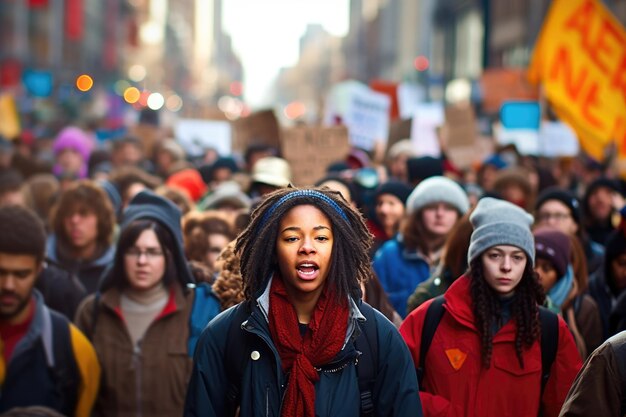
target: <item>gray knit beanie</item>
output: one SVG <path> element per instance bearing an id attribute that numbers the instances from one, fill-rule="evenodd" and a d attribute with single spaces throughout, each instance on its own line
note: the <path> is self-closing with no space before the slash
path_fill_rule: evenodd
<path id="1" fill-rule="evenodd" d="M 468 252 L 468 263 L 491 247 L 499 245 L 511 245 L 521 249 L 527 254 L 533 266 L 535 255 L 534 239 L 530 228 L 533 223 L 533 217 L 521 208 L 507 201 L 488 197 L 480 199 L 470 218 L 474 230 L 471 236 Z"/>
<path id="2" fill-rule="evenodd" d="M 442 176 L 434 176 L 421 181 L 410 194 L 407 200 L 406 206 L 408 215 L 414 213 L 431 204 L 442 202 L 449 204 L 457 209 L 461 215 L 465 214 L 469 209 L 469 201 L 466 193 L 457 183 L 452 180 Z"/>

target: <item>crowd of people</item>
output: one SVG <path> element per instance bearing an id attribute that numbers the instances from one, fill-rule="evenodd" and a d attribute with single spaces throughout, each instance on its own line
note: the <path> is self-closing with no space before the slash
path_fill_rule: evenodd
<path id="1" fill-rule="evenodd" d="M 392 145 L 381 160 L 357 148 L 327 167 L 325 175 L 306 184 L 293 184 L 292 168 L 275 147 L 254 144 L 241 155 L 220 155 L 210 148 L 200 157 L 191 158 L 173 137 L 150 142 L 140 135 L 100 141 L 86 130 L 71 125 L 46 138 L 0 138 L 0 415 L 40 416 L 206 416 L 369 416 L 545 416 L 624 415 L 626 377 L 626 186 L 609 163 L 586 158 L 550 159 L 521 155 L 511 148 L 499 149 L 479 163 L 461 170 L 445 157 L 419 156 L 408 138 Z"/>

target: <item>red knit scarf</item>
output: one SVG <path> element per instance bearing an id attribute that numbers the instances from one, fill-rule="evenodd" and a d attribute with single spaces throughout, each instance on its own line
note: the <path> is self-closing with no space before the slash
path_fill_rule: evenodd
<path id="1" fill-rule="evenodd" d="M 286 289 L 282 280 L 277 275 L 272 281 L 270 296 L 270 303 L 269 326 L 272 338 L 280 356 L 283 370 L 290 373 L 289 381 L 283 402 L 282 411 L 282 417 L 315 417 L 315 390 L 314 383 L 319 380 L 319 375 L 315 368 L 325 364 L 332 360 L 339 352 L 343 346 L 347 330 L 348 314 L 347 303 L 340 304 L 336 302 L 332 293 L 325 288 L 320 297 L 314 310 L 305 336 L 301 337 L 296 310 L 288 300 Z"/>

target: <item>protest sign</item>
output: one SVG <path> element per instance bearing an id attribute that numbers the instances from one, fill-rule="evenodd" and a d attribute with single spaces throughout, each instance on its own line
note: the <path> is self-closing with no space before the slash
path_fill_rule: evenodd
<path id="1" fill-rule="evenodd" d="M 312 185 L 325 175 L 327 167 L 332 163 L 345 159 L 350 150 L 347 128 L 343 126 L 328 127 L 310 126 L 299 126 L 291 128 L 287 128 L 282 131 L 282 156 L 290 163 L 292 174 L 292 182 L 296 185 L 301 186 Z"/>
<path id="2" fill-rule="evenodd" d="M 413 116 L 411 130 L 411 140 L 415 147 L 417 154 L 421 156 L 441 157 L 441 151 L 438 130 L 444 123 L 444 111 L 442 103 L 423 103 L 418 106 L 416 111 Z"/>
<path id="3" fill-rule="evenodd" d="M 226 156 L 232 154 L 231 141 L 231 127 L 229 123 L 225 121 L 218 121 L 194 119 L 180 119 L 175 126 L 175 136 L 188 155 L 194 157 L 202 156 L 207 149 L 212 148 L 216 150 L 220 155 Z"/>
<path id="4" fill-rule="evenodd" d="M 370 90 L 355 90 L 352 94 L 349 101 L 347 110 L 344 116 L 344 123 L 348 128 L 350 143 L 354 146 L 369 151 L 374 149 L 377 141 L 386 144 L 388 138 L 389 124 L 389 114 L 390 100 L 389 96 Z"/>
<path id="5" fill-rule="evenodd" d="M 278 149 L 280 145 L 280 132 L 277 118 L 272 110 L 265 110 L 255 112 L 246 117 L 231 122 L 232 134 L 232 152 L 244 153 L 248 146 L 260 144 L 272 146 Z"/>

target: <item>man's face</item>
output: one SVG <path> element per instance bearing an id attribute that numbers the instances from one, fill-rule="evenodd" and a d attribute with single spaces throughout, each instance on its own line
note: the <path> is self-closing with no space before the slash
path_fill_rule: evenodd
<path id="1" fill-rule="evenodd" d="M 87 207 L 83 206 L 80 206 L 75 208 L 72 212 L 66 215 L 64 219 L 64 227 L 66 238 L 70 245 L 76 249 L 85 248 L 96 243 L 98 236 L 98 221 L 96 213 Z"/>
<path id="2" fill-rule="evenodd" d="M 29 304 L 37 277 L 41 269 L 41 265 L 33 255 L 21 255 L 2 253 L 0 251 L 0 320 L 12 323 L 18 323 L 22 321 L 27 314 Z"/>

